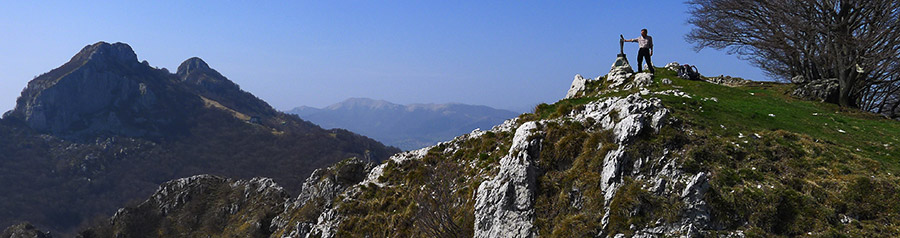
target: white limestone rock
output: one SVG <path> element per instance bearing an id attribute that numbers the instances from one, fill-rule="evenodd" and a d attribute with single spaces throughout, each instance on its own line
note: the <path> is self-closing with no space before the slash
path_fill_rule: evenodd
<path id="1" fill-rule="evenodd" d="M 475 237 L 536 237 L 536 231 L 533 226 L 534 214 L 534 200 L 536 185 L 536 173 L 534 163 L 540 152 L 540 138 L 531 138 L 536 132 L 539 122 L 527 122 L 517 129 L 508 155 L 502 158 L 500 162 L 500 170 L 496 176 L 490 180 L 484 182 L 479 186 L 476 194 L 475 215 Z"/>
<path id="2" fill-rule="evenodd" d="M 625 90 L 628 90 L 632 88 L 644 88 L 648 86 L 653 82 L 652 80 L 653 74 L 651 73 L 642 72 L 640 73 L 635 74 L 634 79 L 631 84 L 626 85 Z"/>
<path id="3" fill-rule="evenodd" d="M 577 94 L 585 89 L 585 85 L 588 80 L 588 79 L 583 78 L 580 74 L 576 74 L 571 86 L 567 93 L 566 97 L 563 99 L 568 99 L 577 97 Z"/>
<path id="4" fill-rule="evenodd" d="M 677 71 L 678 67 L 680 67 L 680 64 L 677 62 L 672 62 L 665 65 L 665 68 L 673 71 Z"/>
<path id="5" fill-rule="evenodd" d="M 634 74 L 630 71 L 630 67 L 617 67 L 610 71 L 607 75 L 607 80 L 609 84 L 608 88 L 616 88 L 625 85 L 628 80 Z"/>

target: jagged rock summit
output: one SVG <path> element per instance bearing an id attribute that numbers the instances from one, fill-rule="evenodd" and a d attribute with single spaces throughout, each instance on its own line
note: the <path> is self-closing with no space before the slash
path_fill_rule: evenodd
<path id="1" fill-rule="evenodd" d="M 163 69 L 152 68 L 145 60 L 142 64 L 130 46 L 124 43 L 113 43 L 99 42 L 87 46 L 62 66 L 32 80 L 17 101 L 15 109 L 6 114 L 10 117 L 19 118 L 38 131 L 64 136 L 79 137 L 98 135 L 113 135 L 161 137 L 176 135 L 188 126 L 189 118 L 184 117 L 206 105 L 212 105 L 232 112 L 247 120 L 253 117 L 273 117 L 277 112 L 270 105 L 247 92 L 212 68 L 200 58 L 193 57 L 183 62 L 174 75 Z"/>
<path id="2" fill-rule="evenodd" d="M 173 132 L 184 126 L 185 120 L 174 113 L 164 113 L 185 111 L 202 104 L 183 90 L 171 89 L 172 79 L 166 72 L 150 67 L 146 62 L 140 63 L 131 47 L 123 43 L 113 43 L 99 42 L 85 47 L 62 66 L 39 76 L 30 82 L 17 101 L 16 108 L 6 115 L 18 118 L 34 129 L 44 132 L 60 135 L 86 135 L 111 134 L 133 136 L 162 136 Z"/>
<path id="3" fill-rule="evenodd" d="M 112 44 L 102 41 L 85 47 L 71 59 L 71 61 L 78 62 L 82 62 L 94 60 L 105 60 L 108 62 L 116 62 L 130 65 L 137 62 L 137 56 L 131 47 L 125 43 L 117 42 Z"/>

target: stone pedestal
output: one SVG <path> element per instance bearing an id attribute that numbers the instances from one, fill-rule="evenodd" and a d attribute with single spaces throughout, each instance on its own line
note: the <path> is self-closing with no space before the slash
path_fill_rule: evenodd
<path id="1" fill-rule="evenodd" d="M 634 72 L 632 68 L 629 63 L 625 54 L 618 54 L 616 60 L 612 66 L 611 65 L 611 70 L 619 67 L 623 67 L 625 71 L 625 72 L 632 73 Z"/>

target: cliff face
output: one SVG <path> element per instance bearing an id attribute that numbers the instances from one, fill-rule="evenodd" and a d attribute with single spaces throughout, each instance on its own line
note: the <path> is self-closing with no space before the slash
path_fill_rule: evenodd
<path id="1" fill-rule="evenodd" d="M 133 136 L 154 136 L 158 137 L 175 132 L 186 127 L 186 119 L 181 112 L 195 110 L 202 105 L 198 98 L 176 88 L 170 87 L 174 80 L 168 73 L 138 62 L 136 55 L 128 45 L 121 43 L 110 44 L 105 42 L 98 42 L 83 49 L 64 65 L 32 80 L 17 101 L 17 105 L 10 115 L 25 121 L 30 127 L 39 131 L 61 135 L 91 136 L 101 134 L 109 134 Z"/>

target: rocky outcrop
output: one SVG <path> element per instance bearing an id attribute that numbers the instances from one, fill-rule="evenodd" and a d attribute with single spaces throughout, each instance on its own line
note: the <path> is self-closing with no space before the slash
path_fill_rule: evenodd
<path id="1" fill-rule="evenodd" d="M 348 188 L 363 181 L 372 169 L 372 164 L 356 158 L 352 158 L 340 162 L 333 166 L 316 170 L 306 181 L 298 197 L 292 202 L 287 204 L 284 211 L 272 220 L 271 229 L 275 232 L 274 237 L 330 237 L 334 235 L 333 228 L 337 226 L 339 221 L 334 210 L 334 200 Z M 299 211 L 312 211 L 306 213 Z"/>
<path id="2" fill-rule="evenodd" d="M 139 205 L 120 209 L 106 224 L 81 232 L 80 237 L 142 237 L 209 236 L 267 237 L 271 232 L 269 225 L 272 218 L 278 214 L 288 198 L 283 189 L 268 178 L 256 178 L 249 180 L 235 180 L 209 175 L 199 175 L 175 180 L 163 184 L 149 199 Z"/>
<path id="3" fill-rule="evenodd" d="M 588 79 L 583 78 L 580 74 L 576 74 L 571 86 L 566 95 L 564 98 L 565 99 L 575 98 L 577 95 L 577 93 L 583 91 L 585 88 L 585 84 L 587 83 Z"/>
<path id="4" fill-rule="evenodd" d="M 720 75 L 721 76 L 713 77 L 707 77 L 706 76 L 705 81 L 712 83 L 726 86 L 733 87 L 743 86 L 751 82 L 751 81 L 743 79 L 743 78 Z"/>
<path id="5" fill-rule="evenodd" d="M 795 76 L 790 81 L 797 85 L 791 94 L 796 97 L 809 100 L 813 100 L 823 102 L 827 102 L 836 103 L 838 100 L 839 83 L 836 78 L 832 78 L 813 80 L 809 80 L 802 76 Z"/>
<path id="6" fill-rule="evenodd" d="M 536 171 L 534 164 L 540 151 L 541 140 L 532 136 L 538 133 L 538 122 L 527 122 L 517 129 L 508 155 L 500 159 L 500 171 L 493 179 L 483 182 L 478 188 L 475 200 L 475 230 L 474 237 L 534 237 L 536 232 L 533 226 L 534 218 L 534 207 Z"/>
<path id="7" fill-rule="evenodd" d="M 624 90 L 628 90 L 632 88 L 644 88 L 648 86 L 653 83 L 652 78 L 653 74 L 651 73 L 642 72 L 634 75 L 634 79 L 632 83 L 625 86 Z"/>
<path id="8" fill-rule="evenodd" d="M 601 174 L 601 186 L 606 204 L 604 216 L 601 221 L 603 228 L 608 225 L 610 204 L 627 177 L 640 181 L 646 181 L 651 192 L 660 195 L 673 194 L 682 194 L 684 204 L 683 215 L 677 222 L 658 225 L 635 232 L 636 237 L 642 234 L 648 237 L 693 234 L 706 227 L 709 219 L 708 208 L 702 199 L 707 187 L 707 176 L 703 173 L 695 175 L 687 174 L 680 170 L 676 164 L 676 158 L 667 153 L 661 158 L 632 158 L 626 152 L 631 144 L 638 136 L 646 131 L 656 132 L 667 124 L 669 111 L 656 98 L 644 99 L 636 93 L 623 98 L 615 97 L 587 104 L 584 111 L 575 113 L 571 117 L 580 121 L 594 121 L 601 128 L 613 131 L 618 148 L 606 154 L 603 160 L 603 170 Z M 612 236 L 617 234 L 599 234 L 603 236 Z"/>
<path id="9" fill-rule="evenodd" d="M 26 222 L 8 227 L 0 234 L 0 238 L 49 238 L 53 237 L 48 233 L 45 233 L 39 230 L 31 224 Z"/>

